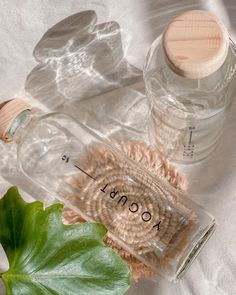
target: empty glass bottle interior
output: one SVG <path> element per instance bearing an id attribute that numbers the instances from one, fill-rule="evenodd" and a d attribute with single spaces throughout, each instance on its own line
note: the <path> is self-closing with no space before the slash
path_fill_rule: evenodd
<path id="1" fill-rule="evenodd" d="M 222 66 L 215 72 L 206 77 L 199 79 L 189 79 L 177 74 L 167 65 L 163 50 L 162 39 L 161 35 L 152 45 L 146 60 L 144 71 L 144 76 L 146 87 L 146 91 L 150 107 L 150 132 L 152 141 L 155 143 L 157 148 L 173 161 L 181 163 L 192 163 L 199 162 L 210 154 L 215 148 L 222 131 L 228 108 L 234 95 L 235 85 L 236 58 L 231 48 L 229 49 L 228 54 Z"/>
<path id="2" fill-rule="evenodd" d="M 62 114 L 54 113 L 40 117 L 32 116 L 29 111 L 24 111 L 14 120 L 9 129 L 7 136 L 9 140 L 13 140 L 19 144 L 18 153 L 18 161 L 23 173 L 33 181 L 46 189 L 57 200 L 61 201 L 74 210 L 84 219 L 88 221 L 96 221 L 105 224 L 112 239 L 154 271 L 172 280 L 182 276 L 213 231 L 215 224 L 214 218 L 197 205 L 185 198 L 182 194 L 160 179 L 154 179 L 150 174 L 117 150 L 105 139 L 98 136 L 85 126 L 76 122 L 71 118 Z"/>

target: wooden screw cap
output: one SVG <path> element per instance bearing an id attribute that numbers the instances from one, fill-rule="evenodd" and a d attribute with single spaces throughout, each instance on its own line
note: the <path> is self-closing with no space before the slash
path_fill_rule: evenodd
<path id="1" fill-rule="evenodd" d="M 0 107 L 0 139 L 6 142 L 8 142 L 8 140 L 6 135 L 8 131 L 10 126 L 17 116 L 22 112 L 26 110 L 31 110 L 31 106 L 30 106 L 24 101 L 20 99 L 12 99 L 1 104 Z"/>
<path id="2" fill-rule="evenodd" d="M 190 79 L 200 79 L 210 75 L 219 69 L 222 65 L 227 57 L 229 46 L 229 36 L 227 30 L 222 22 L 213 15 L 206 11 L 196 10 L 192 10 L 183 13 L 171 21 L 163 35 L 163 46 L 165 58 L 170 68 L 177 74 Z"/>

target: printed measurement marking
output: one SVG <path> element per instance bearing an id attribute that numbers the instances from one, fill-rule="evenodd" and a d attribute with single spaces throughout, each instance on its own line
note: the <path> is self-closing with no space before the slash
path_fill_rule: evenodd
<path id="1" fill-rule="evenodd" d="M 193 158 L 194 154 L 195 146 L 196 145 L 192 144 L 193 135 L 193 131 L 197 128 L 193 126 L 190 126 L 189 129 L 190 133 L 189 134 L 189 138 L 188 145 L 184 145 L 184 149 L 183 154 L 184 157 L 189 157 Z"/>
<path id="2" fill-rule="evenodd" d="M 190 131 L 189 145 L 191 145 L 192 137 L 192 135 L 193 131 Z"/>
<path id="3" fill-rule="evenodd" d="M 76 168 L 85 174 L 92 179 L 96 181 L 96 179 L 89 174 L 77 165 L 74 164 L 75 169 Z M 63 155 L 62 160 L 66 162 L 67 163 L 69 163 L 70 159 L 71 158 L 65 155 Z"/>
<path id="4" fill-rule="evenodd" d="M 96 179 L 90 175 L 85 171 L 83 169 L 76 165 L 74 165 L 74 166 L 88 176 L 92 179 L 96 181 Z"/>
<path id="5" fill-rule="evenodd" d="M 65 155 L 63 155 L 62 159 L 64 162 L 65 160 L 67 164 L 68 163 L 70 159 L 70 158 Z"/>

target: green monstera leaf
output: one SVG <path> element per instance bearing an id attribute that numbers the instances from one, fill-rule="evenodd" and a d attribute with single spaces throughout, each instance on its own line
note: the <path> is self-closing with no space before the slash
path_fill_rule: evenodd
<path id="1" fill-rule="evenodd" d="M 1 275 L 5 286 L 7 295 L 103 295 L 118 295 L 123 294 L 128 289 L 130 282 L 130 277 L 128 268 L 122 261 L 120 257 L 109 248 L 104 246 L 103 239 L 106 233 L 106 229 L 103 225 L 95 223 L 89 223 L 74 225 L 65 225 L 61 222 L 62 204 L 56 204 L 44 209 L 43 203 L 39 202 L 27 203 L 21 198 L 16 187 L 12 187 L 0 201 L 0 241 L 5 251 L 9 261 L 9 270 Z"/>

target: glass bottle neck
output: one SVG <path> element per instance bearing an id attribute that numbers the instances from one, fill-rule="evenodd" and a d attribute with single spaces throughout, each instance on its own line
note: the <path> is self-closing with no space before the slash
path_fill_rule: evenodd
<path id="1" fill-rule="evenodd" d="M 6 134 L 7 137 L 9 142 L 11 142 L 13 141 L 19 144 L 27 133 L 28 133 L 29 126 L 31 125 L 34 115 L 28 110 L 24 110 L 15 118 L 9 127 L 9 128 Z"/>

